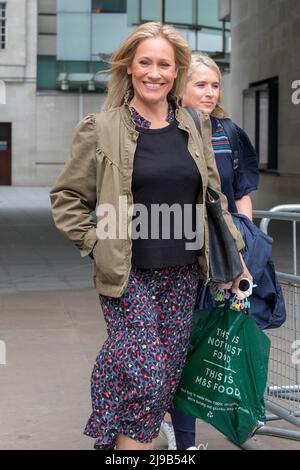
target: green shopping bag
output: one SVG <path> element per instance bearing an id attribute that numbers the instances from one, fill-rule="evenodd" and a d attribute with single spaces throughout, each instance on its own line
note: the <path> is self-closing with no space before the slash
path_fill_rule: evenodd
<path id="1" fill-rule="evenodd" d="M 266 335 L 260 331 L 253 319 L 242 312 L 237 312 L 226 306 L 211 309 L 195 311 L 187 359 L 173 403 L 175 408 L 185 413 L 202 419 L 211 424 L 235 443 L 242 444 L 252 435 L 257 428 L 265 423 L 264 391 L 266 386 L 270 341 Z"/>

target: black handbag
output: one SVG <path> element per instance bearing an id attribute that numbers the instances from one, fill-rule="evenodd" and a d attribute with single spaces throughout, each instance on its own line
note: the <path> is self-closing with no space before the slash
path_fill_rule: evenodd
<path id="1" fill-rule="evenodd" d="M 244 270 L 235 241 L 225 221 L 222 211 L 221 202 L 218 194 L 209 187 L 206 194 L 206 203 L 209 238 L 209 254 L 210 276 L 213 282 L 220 283 L 227 283 L 232 281 L 241 275 Z"/>
<path id="2" fill-rule="evenodd" d="M 232 281 L 241 275 L 244 270 L 235 241 L 225 221 L 222 211 L 221 201 L 218 194 L 210 188 L 207 188 L 205 203 L 207 211 L 207 216 L 209 236 L 209 255 L 210 275 L 211 281 L 218 283 L 227 283 Z M 197 111 L 190 107 L 186 107 L 187 110 L 191 116 L 201 137 L 201 126 L 199 117 Z"/>

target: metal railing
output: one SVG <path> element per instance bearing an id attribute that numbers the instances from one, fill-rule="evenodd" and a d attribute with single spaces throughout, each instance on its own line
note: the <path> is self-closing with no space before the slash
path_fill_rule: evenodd
<path id="1" fill-rule="evenodd" d="M 297 271 L 297 224 L 300 220 L 300 204 L 274 206 L 270 211 L 254 211 L 254 218 L 262 218 L 260 225 L 261 230 L 268 234 L 268 227 L 271 220 L 280 220 L 292 222 L 293 238 L 293 265 L 292 272 L 277 272 L 284 295 L 287 315 L 286 321 L 280 328 L 267 330 L 267 333 L 271 340 L 271 347 L 269 364 L 268 381 L 265 397 L 265 402 L 267 414 L 267 422 L 281 420 L 294 426 L 300 428 L 300 313 L 299 309 L 300 303 L 300 277 Z M 283 427 L 265 425 L 255 431 L 255 435 L 266 435 L 295 440 L 300 440 L 300 430 Z M 258 448 L 248 440 L 242 447 L 249 450 L 255 450 Z"/>

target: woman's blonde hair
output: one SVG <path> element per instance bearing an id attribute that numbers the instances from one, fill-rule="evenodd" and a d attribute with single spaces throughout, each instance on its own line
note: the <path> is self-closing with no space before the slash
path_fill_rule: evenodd
<path id="1" fill-rule="evenodd" d="M 220 89 L 220 93 L 219 98 L 217 104 L 215 108 L 212 112 L 211 115 L 217 118 L 223 118 L 228 117 L 228 115 L 223 108 L 221 104 L 222 102 L 222 75 L 219 67 L 213 59 L 207 55 L 203 53 L 199 53 L 195 54 L 192 54 L 190 66 L 188 73 L 187 80 L 188 83 L 192 78 L 193 74 L 197 71 L 199 67 L 204 65 L 208 67 L 217 73 L 219 81 Z"/>
<path id="2" fill-rule="evenodd" d="M 119 106 L 123 103 L 126 92 L 132 88 L 131 76 L 127 74 L 127 67 L 131 65 L 138 47 L 142 40 L 149 38 L 163 37 L 173 46 L 176 65 L 178 69 L 178 73 L 171 91 L 171 94 L 177 97 L 181 95 L 185 85 L 188 71 L 190 64 L 191 54 L 190 49 L 188 44 L 181 34 L 177 32 L 173 26 L 163 24 L 159 22 L 149 22 L 141 25 L 129 35 L 129 36 L 120 46 L 111 57 L 110 66 L 111 79 L 108 85 L 108 95 L 102 109 L 107 110 Z"/>

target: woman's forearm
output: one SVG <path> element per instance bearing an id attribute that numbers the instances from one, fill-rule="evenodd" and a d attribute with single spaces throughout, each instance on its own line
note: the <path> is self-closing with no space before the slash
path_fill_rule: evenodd
<path id="1" fill-rule="evenodd" d="M 245 195 L 240 199 L 235 201 L 237 209 L 237 212 L 246 215 L 251 221 L 252 219 L 252 209 L 253 211 L 252 205 L 252 201 L 250 196 L 249 195 Z"/>

